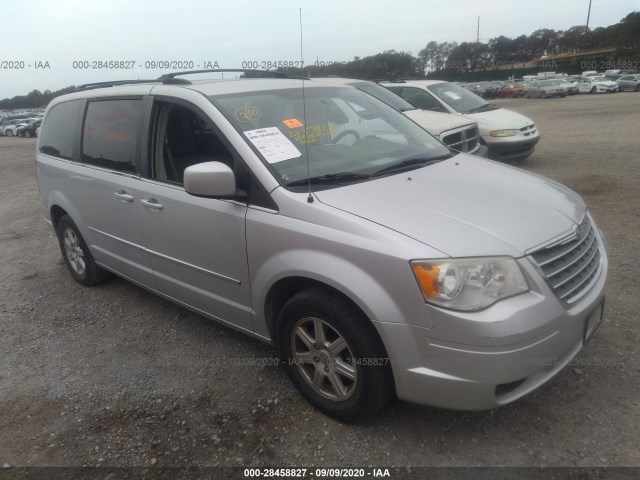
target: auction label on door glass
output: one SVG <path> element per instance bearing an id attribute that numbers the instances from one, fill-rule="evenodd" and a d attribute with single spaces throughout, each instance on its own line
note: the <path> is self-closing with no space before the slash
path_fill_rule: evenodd
<path id="1" fill-rule="evenodd" d="M 270 127 L 243 132 L 247 137 L 260 152 L 269 163 L 275 163 L 294 158 L 300 157 L 301 153 L 291 141 L 287 137 L 283 135 L 277 127 Z"/>

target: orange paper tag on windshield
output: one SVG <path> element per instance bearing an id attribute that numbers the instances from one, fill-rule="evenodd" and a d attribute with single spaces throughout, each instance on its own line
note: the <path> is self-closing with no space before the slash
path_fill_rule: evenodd
<path id="1" fill-rule="evenodd" d="M 283 123 L 288 127 L 292 129 L 295 128 L 302 127 L 303 125 L 299 120 L 295 118 L 293 118 L 289 119 L 283 120 Z"/>

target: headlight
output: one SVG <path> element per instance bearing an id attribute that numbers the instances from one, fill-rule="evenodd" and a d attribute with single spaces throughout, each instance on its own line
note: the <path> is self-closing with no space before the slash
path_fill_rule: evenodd
<path id="1" fill-rule="evenodd" d="M 517 134 L 517 130 L 511 129 L 508 129 L 504 130 L 499 130 L 491 131 L 490 134 L 493 137 L 503 137 L 514 136 Z"/>
<path id="2" fill-rule="evenodd" d="M 485 257 L 481 258 L 429 260 L 418 260 L 410 262 L 413 272 L 426 302 L 436 305 L 457 310 L 470 311 L 484 308 L 501 299 L 509 297 L 529 290 L 528 284 L 515 260 L 510 257 Z"/>

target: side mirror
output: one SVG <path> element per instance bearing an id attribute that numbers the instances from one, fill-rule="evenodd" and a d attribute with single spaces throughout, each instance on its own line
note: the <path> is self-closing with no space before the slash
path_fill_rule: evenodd
<path id="1" fill-rule="evenodd" d="M 237 197 L 239 193 L 236 188 L 236 183 L 235 176 L 231 168 L 222 162 L 214 161 L 201 163 L 187 167 L 184 172 L 184 187 L 186 192 L 192 195 L 211 198 L 233 198 Z"/>

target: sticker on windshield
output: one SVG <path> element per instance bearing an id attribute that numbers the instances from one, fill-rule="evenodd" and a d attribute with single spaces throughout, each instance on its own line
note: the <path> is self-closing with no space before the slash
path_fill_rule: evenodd
<path id="1" fill-rule="evenodd" d="M 238 121 L 243 122 L 249 122 L 261 118 L 261 112 L 259 108 L 254 106 L 245 106 L 235 110 L 235 116 Z"/>
<path id="2" fill-rule="evenodd" d="M 294 158 L 300 157 L 301 153 L 291 141 L 287 137 L 283 135 L 277 127 L 270 127 L 243 132 L 251 142 L 260 152 L 269 163 L 275 163 Z"/>
<path id="3" fill-rule="evenodd" d="M 298 128 L 303 126 L 303 123 L 301 122 L 296 118 L 293 118 L 289 119 L 283 120 L 283 122 L 287 127 L 291 129 Z"/>
<path id="4" fill-rule="evenodd" d="M 460 100 L 461 98 L 460 96 L 453 92 L 449 91 L 445 91 L 444 94 L 448 96 L 454 100 Z"/>
<path id="5" fill-rule="evenodd" d="M 303 129 L 293 130 L 288 133 L 289 138 L 291 138 L 301 145 L 317 143 L 323 137 L 330 137 L 332 134 L 332 127 L 325 125 L 318 124 L 316 125 L 309 125 Z"/>

